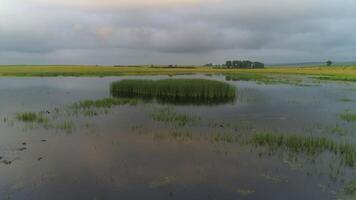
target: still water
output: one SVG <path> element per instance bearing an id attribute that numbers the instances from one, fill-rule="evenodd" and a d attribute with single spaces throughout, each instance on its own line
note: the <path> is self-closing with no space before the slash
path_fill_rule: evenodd
<path id="1" fill-rule="evenodd" d="M 303 158 L 296 159 L 283 152 L 269 154 L 255 146 L 236 143 L 210 141 L 209 135 L 218 134 L 242 134 L 246 135 L 262 131 L 306 135 L 325 136 L 334 140 L 356 142 L 353 133 L 356 125 L 340 120 L 340 114 L 348 110 L 356 111 L 356 85 L 351 83 L 331 82 L 314 82 L 306 78 L 311 83 L 308 87 L 289 84 L 264 85 L 251 81 L 226 81 L 224 76 L 184 75 L 175 77 L 161 76 L 139 76 L 96 78 L 0 78 L 0 199 L 52 200 L 73 199 L 79 200 L 98 199 L 221 199 L 295 200 L 337 199 L 345 183 L 354 177 L 352 168 L 342 167 L 342 173 L 335 176 L 331 175 L 329 155 L 323 155 L 313 162 Z M 110 84 L 115 81 L 126 79 L 150 79 L 155 80 L 168 78 L 200 78 L 224 81 L 236 87 L 236 101 L 211 105 L 177 104 L 163 104 L 153 101 L 145 101 L 132 105 L 115 106 L 91 116 L 69 114 L 68 106 L 81 100 L 110 98 Z M 183 126 L 153 119 L 151 114 L 160 109 L 168 109 L 194 117 L 198 121 Z M 67 122 L 71 125 L 50 127 L 26 123 L 16 120 L 16 112 L 44 112 L 52 123 Z M 341 128 L 343 134 L 337 134 L 336 128 Z"/>

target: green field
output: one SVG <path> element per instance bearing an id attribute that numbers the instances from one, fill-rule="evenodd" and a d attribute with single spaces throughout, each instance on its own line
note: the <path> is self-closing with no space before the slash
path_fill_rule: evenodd
<path id="1" fill-rule="evenodd" d="M 96 76 L 94 77 L 109 76 L 134 75 L 156 75 L 163 74 L 167 75 L 199 73 L 212 74 L 246 73 L 263 74 L 288 74 L 309 75 L 320 76 L 319 79 L 334 80 L 356 81 L 356 67 L 341 67 L 336 66 L 330 67 L 323 66 L 311 67 L 270 67 L 263 69 L 222 69 L 210 67 L 152 67 L 146 66 L 124 67 L 102 66 L 0 66 L 0 76 L 34 76 L 38 77 L 65 76 Z"/>

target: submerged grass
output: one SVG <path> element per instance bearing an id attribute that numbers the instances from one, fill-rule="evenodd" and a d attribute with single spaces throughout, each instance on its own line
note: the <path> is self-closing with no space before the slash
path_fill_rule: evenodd
<path id="1" fill-rule="evenodd" d="M 302 136 L 292 135 L 286 135 L 270 133 L 255 133 L 251 139 L 251 143 L 260 146 L 266 146 L 272 149 L 281 149 L 290 151 L 298 153 L 317 154 L 327 151 L 336 155 L 340 157 L 343 162 L 347 165 L 353 167 L 356 161 L 356 146 L 352 144 L 342 143 L 338 143 L 330 139 L 323 137 Z"/>
<path id="2" fill-rule="evenodd" d="M 259 84 L 273 85 L 278 84 L 282 84 L 300 86 L 311 86 L 316 84 L 310 84 L 303 83 L 303 79 L 299 77 L 295 77 L 287 76 L 266 74 L 258 73 L 250 73 L 252 72 L 247 73 L 243 73 L 239 72 L 241 73 L 231 73 L 225 74 L 225 76 L 226 80 L 231 81 L 254 81 Z"/>
<path id="3" fill-rule="evenodd" d="M 72 133 L 75 127 L 74 123 L 70 121 L 65 121 L 61 123 L 60 123 L 55 126 L 56 129 L 59 130 L 66 132 L 68 134 Z"/>
<path id="4" fill-rule="evenodd" d="M 33 112 L 25 112 L 23 113 L 17 113 L 16 115 L 16 119 L 23 122 L 30 123 L 37 123 L 41 124 L 46 123 L 48 122 L 48 118 L 41 113 Z"/>
<path id="5" fill-rule="evenodd" d="M 150 113 L 151 118 L 156 121 L 167 123 L 175 124 L 179 126 L 194 125 L 196 125 L 200 119 L 199 117 L 192 115 L 191 115 L 184 113 L 179 113 L 177 112 L 173 109 L 169 107 L 166 108 L 158 109 Z"/>
<path id="6" fill-rule="evenodd" d="M 196 104 L 210 104 L 231 102 L 235 100 L 236 92 L 235 87 L 229 84 L 220 81 L 200 79 L 167 79 L 163 80 L 124 80 L 112 83 L 111 86 L 111 94 L 115 97 L 131 97 L 150 98 L 154 98 L 158 101 L 164 103 L 189 104 L 189 103 Z"/>
<path id="7" fill-rule="evenodd" d="M 345 121 L 348 122 L 356 122 L 356 114 L 348 112 L 347 112 L 340 114 L 340 118 Z"/>
<path id="8" fill-rule="evenodd" d="M 103 98 L 105 99 L 91 100 L 85 100 L 75 103 L 71 106 L 71 108 L 76 109 L 86 109 L 99 108 L 97 109 L 104 108 L 110 108 L 114 106 L 123 105 L 127 105 L 127 104 L 131 105 L 135 105 L 137 104 L 137 100 L 133 99 L 114 98 L 113 98 Z"/>

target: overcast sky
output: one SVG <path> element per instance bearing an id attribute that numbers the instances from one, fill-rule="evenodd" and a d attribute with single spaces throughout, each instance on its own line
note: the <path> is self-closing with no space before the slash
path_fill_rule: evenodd
<path id="1" fill-rule="evenodd" d="M 212 62 L 221 63 L 231 58 L 256 60 L 268 63 L 283 63 L 321 61 L 329 59 L 336 61 L 356 61 L 356 0 L 350 0 L 0 0 L 0 64 L 101 64 L 105 65 L 120 64 L 201 64 Z"/>

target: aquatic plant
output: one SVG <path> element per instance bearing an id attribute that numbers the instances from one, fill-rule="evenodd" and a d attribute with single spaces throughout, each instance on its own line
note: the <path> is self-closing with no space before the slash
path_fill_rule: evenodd
<path id="1" fill-rule="evenodd" d="M 196 116 L 187 114 L 185 113 L 180 113 L 176 112 L 173 108 L 167 107 L 165 108 L 159 109 L 155 109 L 154 111 L 150 113 L 150 116 L 153 120 L 166 123 L 171 123 L 175 124 L 179 126 L 194 125 L 196 125 L 200 118 Z"/>
<path id="2" fill-rule="evenodd" d="M 336 155 L 347 165 L 351 167 L 355 165 L 356 159 L 356 145 L 345 143 L 339 143 L 327 138 L 323 137 L 302 136 L 294 135 L 287 135 L 271 133 L 255 133 L 251 139 L 251 143 L 260 146 L 266 146 L 273 150 L 277 149 L 281 149 L 293 152 L 299 153 L 303 153 L 315 155 L 319 155 L 323 152 L 327 151 Z"/>
<path id="3" fill-rule="evenodd" d="M 49 119 L 40 112 L 25 112 L 23 113 L 17 113 L 16 115 L 16 119 L 23 122 L 30 123 L 38 123 L 42 124 L 43 123 L 47 123 Z"/>
<path id="4" fill-rule="evenodd" d="M 354 180 L 355 181 L 351 181 L 346 184 L 344 188 L 344 191 L 346 195 L 348 195 L 352 196 L 356 195 L 356 181 Z"/>
<path id="5" fill-rule="evenodd" d="M 273 80 L 273 78 L 265 75 L 264 74 L 250 73 L 227 73 L 229 74 L 225 74 L 225 79 L 229 81 L 231 80 L 234 81 L 257 81 L 268 82 Z"/>
<path id="6" fill-rule="evenodd" d="M 340 98 L 339 101 L 344 102 L 351 102 L 354 100 L 344 97 L 342 98 Z"/>
<path id="7" fill-rule="evenodd" d="M 73 129 L 74 131 L 75 126 L 73 122 L 69 121 L 65 121 L 61 123 L 60 123 L 55 126 L 56 129 L 59 130 L 66 132 L 68 134 L 72 133 Z"/>
<path id="8" fill-rule="evenodd" d="M 340 114 L 340 118 L 345 121 L 350 122 L 356 122 L 356 114 L 348 112 L 347 112 Z"/>
<path id="9" fill-rule="evenodd" d="M 83 109 L 102 108 L 110 108 L 113 106 L 123 105 L 130 104 L 128 105 L 133 105 L 137 104 L 137 100 L 133 99 L 123 98 L 103 98 L 105 99 L 91 100 L 83 100 L 73 104 L 73 105 L 69 106 L 73 109 Z"/>
<path id="10" fill-rule="evenodd" d="M 213 104 L 233 102 L 235 100 L 236 92 L 235 87 L 229 84 L 220 81 L 200 79 L 167 79 L 163 80 L 124 80 L 112 83 L 110 90 L 113 97 L 130 97 L 151 99 L 155 99 L 159 102 L 163 103 L 184 104 Z"/>

